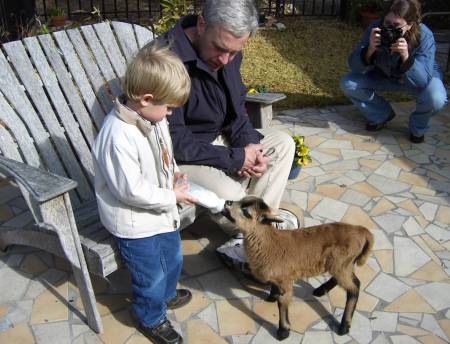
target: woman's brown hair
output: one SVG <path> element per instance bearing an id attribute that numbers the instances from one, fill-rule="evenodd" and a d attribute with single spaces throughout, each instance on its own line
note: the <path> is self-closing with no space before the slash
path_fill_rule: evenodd
<path id="1" fill-rule="evenodd" d="M 391 4 L 386 10 L 385 15 L 392 13 L 402 18 L 406 21 L 408 25 L 412 25 L 411 29 L 405 34 L 405 38 L 411 48 L 416 48 L 420 43 L 420 31 L 421 9 L 421 5 L 418 0 L 394 0 Z"/>

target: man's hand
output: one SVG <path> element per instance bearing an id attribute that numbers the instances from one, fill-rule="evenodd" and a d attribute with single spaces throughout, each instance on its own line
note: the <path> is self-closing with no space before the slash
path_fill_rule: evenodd
<path id="1" fill-rule="evenodd" d="M 243 166 L 237 173 L 239 176 L 243 176 L 248 178 L 251 177 L 261 177 L 267 169 L 269 163 L 271 159 L 270 157 L 266 156 L 263 155 L 262 150 L 258 150 L 256 154 L 255 162 L 254 162 L 253 166 L 249 167 L 247 167 Z"/>
<path id="2" fill-rule="evenodd" d="M 399 52 L 402 62 L 405 62 L 409 57 L 408 43 L 407 42 L 405 38 L 400 38 L 393 44 L 392 44 L 390 48 L 392 54 L 393 53 L 397 52 L 398 54 Z"/>
<path id="3" fill-rule="evenodd" d="M 267 169 L 268 167 L 268 163 L 270 162 L 271 158 L 263 155 L 261 151 L 260 153 L 257 157 L 255 165 L 252 169 L 252 172 L 254 176 L 258 177 L 262 176 Z"/>
<path id="4" fill-rule="evenodd" d="M 380 36 L 381 29 L 377 27 L 376 27 L 371 30 L 371 32 L 369 40 L 369 45 L 366 54 L 365 58 L 367 63 L 371 63 L 370 62 L 371 57 L 381 43 L 381 34 Z"/>
<path id="5" fill-rule="evenodd" d="M 248 144 L 248 145 L 244 147 L 245 154 L 245 158 L 244 163 L 240 171 L 245 170 L 252 168 L 255 164 L 257 157 L 258 153 L 260 154 L 263 147 L 261 144 Z"/>

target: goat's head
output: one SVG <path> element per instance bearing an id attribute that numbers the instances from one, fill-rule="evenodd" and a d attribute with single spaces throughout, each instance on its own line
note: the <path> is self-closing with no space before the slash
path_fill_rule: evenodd
<path id="1" fill-rule="evenodd" d="M 271 208 L 260 198 L 253 196 L 247 196 L 239 201 L 226 201 L 222 214 L 228 219 L 235 224 L 244 232 L 251 230 L 259 224 L 270 224 L 274 222 L 283 222 L 283 221 L 272 208 Z"/>

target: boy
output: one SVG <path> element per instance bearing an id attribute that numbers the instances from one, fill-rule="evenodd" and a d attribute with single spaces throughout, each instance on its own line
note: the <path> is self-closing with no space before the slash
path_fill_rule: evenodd
<path id="1" fill-rule="evenodd" d="M 180 202 L 191 203 L 195 200 L 187 194 L 188 185 L 186 175 L 177 172 L 166 116 L 171 114 L 171 107 L 184 105 L 190 92 L 190 79 L 182 62 L 167 48 L 151 42 L 140 50 L 127 69 L 124 81 L 124 95 L 116 100 L 114 109 L 107 115 L 93 147 L 95 174 L 95 187 L 100 217 L 103 224 L 115 237 L 119 250 L 131 273 L 133 295 L 132 314 L 139 322 L 139 330 L 155 343 L 182 343 L 182 338 L 172 327 L 166 316 L 166 309 L 178 308 L 189 302 L 192 296 L 189 290 L 176 288 L 182 266 L 181 243 L 178 228 L 180 221 L 176 204 Z"/>

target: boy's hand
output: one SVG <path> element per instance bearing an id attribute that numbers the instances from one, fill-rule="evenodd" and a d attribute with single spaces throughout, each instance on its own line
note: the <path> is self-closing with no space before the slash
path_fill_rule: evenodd
<path id="1" fill-rule="evenodd" d="M 197 200 L 193 197 L 188 194 L 187 191 L 189 188 L 189 184 L 187 183 L 187 179 L 186 177 L 186 182 L 181 182 L 175 183 L 173 191 L 174 190 L 176 197 L 177 204 L 178 203 L 183 203 L 192 204 L 197 202 Z"/>
<path id="2" fill-rule="evenodd" d="M 188 178 L 187 174 L 179 172 L 175 172 L 174 175 L 173 184 L 174 188 L 177 184 L 187 184 L 188 182 Z"/>

